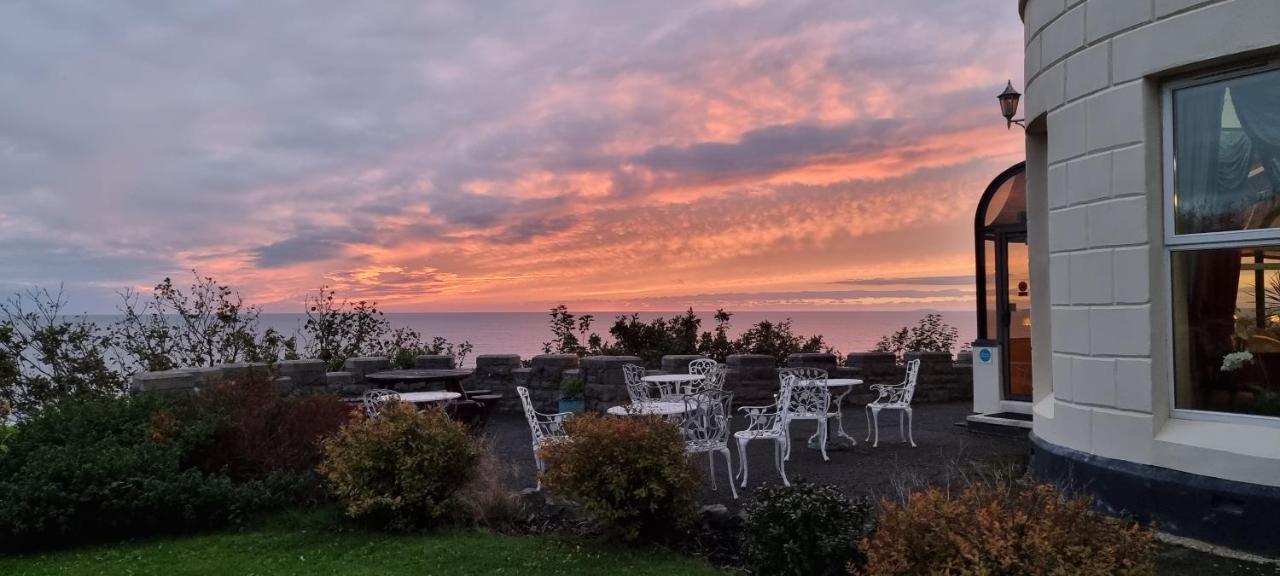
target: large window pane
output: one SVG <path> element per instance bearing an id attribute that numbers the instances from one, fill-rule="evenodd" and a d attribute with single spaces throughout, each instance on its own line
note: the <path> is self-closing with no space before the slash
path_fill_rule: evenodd
<path id="1" fill-rule="evenodd" d="M 1176 408 L 1280 416 L 1280 246 L 1268 247 L 1178 251 L 1172 253 L 1173 301 L 1175 349 Z"/>
<path id="2" fill-rule="evenodd" d="M 1173 206 L 1175 234 L 1186 234 L 1280 227 L 1280 125 L 1280 71 L 1270 71 L 1173 91 L 1175 173 Z"/>

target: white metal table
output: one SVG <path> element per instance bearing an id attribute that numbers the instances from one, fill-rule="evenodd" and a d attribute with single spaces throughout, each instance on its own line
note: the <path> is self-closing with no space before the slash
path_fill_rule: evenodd
<path id="1" fill-rule="evenodd" d="M 669 417 L 683 414 L 687 411 L 684 402 L 659 401 L 636 403 L 624 406 L 614 406 L 606 410 L 608 414 L 616 416 L 658 416 Z"/>
<path id="2" fill-rule="evenodd" d="M 676 395 L 683 394 L 688 391 L 692 383 L 704 380 L 706 376 L 694 374 L 663 374 L 657 375 L 643 376 L 642 381 L 657 385 L 662 389 L 669 385 L 674 386 Z"/>
<path id="3" fill-rule="evenodd" d="M 844 389 L 834 399 L 837 427 L 836 438 L 842 437 L 848 440 L 852 445 L 856 445 L 856 440 L 845 432 L 843 427 L 842 408 L 844 398 L 851 392 L 855 386 L 864 384 L 864 380 L 849 378 L 829 378 L 824 380 L 805 380 L 796 385 L 813 386 L 824 386 L 829 389 L 838 388 Z M 810 448 L 821 448 L 815 443 L 816 433 L 809 440 L 808 444 Z M 839 449 L 839 445 L 837 444 L 827 449 Z M 828 421 L 828 437 L 830 438 L 830 430 Z"/>
<path id="4" fill-rule="evenodd" d="M 461 398 L 461 394 L 456 392 L 440 391 L 423 391 L 421 392 L 415 392 L 399 393 L 399 398 L 402 402 L 406 402 L 414 404 L 433 403 L 444 402 Z"/>

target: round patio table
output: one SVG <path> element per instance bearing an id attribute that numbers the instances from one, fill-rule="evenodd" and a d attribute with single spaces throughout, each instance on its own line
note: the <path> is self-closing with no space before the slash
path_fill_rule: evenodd
<path id="1" fill-rule="evenodd" d="M 435 403 L 445 402 L 461 398 L 461 394 L 456 392 L 440 391 L 427 391 L 423 392 L 417 392 L 399 393 L 400 401 L 415 404 Z"/>
<path id="2" fill-rule="evenodd" d="M 684 402 L 654 401 L 655 402 L 644 402 L 637 404 L 613 406 L 607 410 L 608 414 L 616 416 L 660 416 L 669 417 L 679 415 L 687 412 Z"/>
<path id="3" fill-rule="evenodd" d="M 830 378 L 823 380 L 803 380 L 800 385 L 809 386 L 824 386 L 829 389 L 836 388 L 843 388 L 834 399 L 834 403 L 837 413 L 841 412 L 841 408 L 845 397 L 852 391 L 853 387 L 864 384 L 864 380 L 848 378 Z M 838 425 L 835 437 L 849 440 L 849 446 L 856 445 L 856 440 L 846 433 L 843 427 L 843 417 L 836 418 Z M 834 442 L 828 445 L 828 450 L 843 450 L 849 447 L 838 442 Z M 808 440 L 808 447 L 812 449 L 822 449 L 816 441 L 817 433 Z M 827 422 L 829 439 L 831 438 L 829 422 L 829 418 Z"/>
<path id="4" fill-rule="evenodd" d="M 682 394 L 688 391 L 692 383 L 704 380 L 706 376 L 693 374 L 682 373 L 678 374 L 667 374 L 644 376 L 641 380 L 648 383 L 657 384 L 660 388 L 668 385 L 675 385 L 675 394 Z"/>

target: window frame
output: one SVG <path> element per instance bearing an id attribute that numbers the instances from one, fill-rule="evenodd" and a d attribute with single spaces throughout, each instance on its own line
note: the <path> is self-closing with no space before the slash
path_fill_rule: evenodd
<path id="1" fill-rule="evenodd" d="M 1161 151 L 1163 242 L 1163 295 L 1167 308 L 1164 313 L 1166 334 L 1164 346 L 1167 379 L 1168 409 L 1171 418 L 1237 424 L 1257 425 L 1280 428 L 1280 417 L 1177 407 L 1176 338 L 1174 320 L 1172 261 L 1175 252 L 1191 252 L 1210 249 L 1280 246 L 1280 228 L 1191 233 L 1177 234 L 1175 226 L 1174 195 L 1176 164 L 1174 152 L 1174 117 L 1173 94 L 1177 90 L 1221 82 L 1241 77 L 1280 70 L 1280 60 L 1270 60 L 1221 69 L 1168 81 L 1161 86 Z"/>

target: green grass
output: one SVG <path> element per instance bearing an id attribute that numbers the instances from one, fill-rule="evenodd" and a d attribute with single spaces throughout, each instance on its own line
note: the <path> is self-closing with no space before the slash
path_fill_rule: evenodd
<path id="1" fill-rule="evenodd" d="M 291 514 L 246 531 L 108 545 L 21 556 L 0 556 L 0 573 L 8 576 L 31 575 L 202 575 L 399 576 L 612 574 L 627 575 L 712 575 L 725 574 L 704 563 L 656 550 L 604 549 L 596 545 L 530 536 L 507 536 L 470 532 L 460 532 L 430 535 L 395 535 L 348 528 L 315 514 Z"/>

